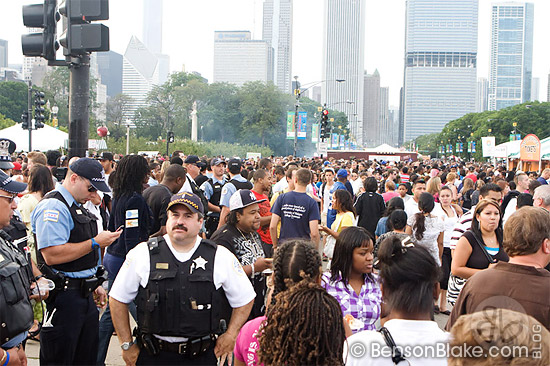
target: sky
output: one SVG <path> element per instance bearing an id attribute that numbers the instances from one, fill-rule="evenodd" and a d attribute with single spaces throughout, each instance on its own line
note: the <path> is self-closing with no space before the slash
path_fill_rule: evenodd
<path id="1" fill-rule="evenodd" d="M 197 71 L 211 81 L 213 77 L 213 60 L 214 30 L 251 30 L 255 39 L 262 39 L 262 0 L 164 0 L 163 35 L 163 53 L 170 55 L 170 67 L 172 71 Z M 365 70 L 370 74 L 377 68 L 381 76 L 381 85 L 390 87 L 390 105 L 399 106 L 399 91 L 403 82 L 404 39 L 405 25 L 405 0 L 366 0 L 365 49 Z M 322 80 L 322 55 L 324 0 L 294 0 L 293 23 L 292 76 L 298 76 L 302 85 Z M 123 54 L 132 35 L 142 38 L 142 25 L 143 21 L 142 0 L 110 0 L 110 20 L 102 22 L 110 27 L 111 50 Z M 530 0 L 535 4 L 533 76 L 540 78 L 540 90 L 539 99 L 546 101 L 547 80 L 550 69 L 550 48 L 546 39 L 550 33 L 550 0 Z M 9 64 L 22 64 L 20 37 L 26 30 L 22 22 L 21 5 L 39 2 L 35 0 L 0 0 L 0 39 L 9 40 Z M 478 77 L 488 77 L 490 53 L 490 14 L 491 0 L 479 0 L 478 37 Z"/>

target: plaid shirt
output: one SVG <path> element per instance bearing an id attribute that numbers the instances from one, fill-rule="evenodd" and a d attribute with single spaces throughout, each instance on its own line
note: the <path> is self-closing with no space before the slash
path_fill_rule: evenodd
<path id="1" fill-rule="evenodd" d="M 340 277 L 334 282 L 330 281 L 331 273 L 327 272 L 322 275 L 322 284 L 326 291 L 336 299 L 340 304 L 343 316 L 350 314 L 356 319 L 361 320 L 364 324 L 363 328 L 353 330 L 354 333 L 365 330 L 375 330 L 375 323 L 380 316 L 381 293 L 378 278 L 374 273 L 370 275 L 374 280 L 366 276 L 364 285 L 361 288 L 360 294 L 358 296 L 349 283 L 346 287 Z"/>

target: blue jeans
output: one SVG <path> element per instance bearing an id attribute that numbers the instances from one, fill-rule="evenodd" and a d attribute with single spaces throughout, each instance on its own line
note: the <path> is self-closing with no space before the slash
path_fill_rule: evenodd
<path id="1" fill-rule="evenodd" d="M 114 330 L 109 305 L 108 303 L 107 306 L 99 321 L 99 342 L 96 365 L 105 365 L 105 361 L 110 341 Z M 110 291 L 117 273 L 122 265 L 124 258 L 119 258 L 106 253 L 104 260 L 104 264 L 109 274 L 108 288 Z M 137 312 L 135 303 L 133 301 L 128 305 L 130 313 L 135 321 L 137 318 Z"/>

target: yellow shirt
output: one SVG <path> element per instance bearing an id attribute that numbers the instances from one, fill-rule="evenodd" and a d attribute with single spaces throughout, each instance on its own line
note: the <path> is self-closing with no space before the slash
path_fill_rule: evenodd
<path id="1" fill-rule="evenodd" d="M 342 212 L 344 213 L 339 213 L 337 214 L 335 219 L 331 226 L 331 230 L 332 230 L 339 233 L 346 227 L 354 226 L 355 217 L 354 216 L 352 212 Z"/>

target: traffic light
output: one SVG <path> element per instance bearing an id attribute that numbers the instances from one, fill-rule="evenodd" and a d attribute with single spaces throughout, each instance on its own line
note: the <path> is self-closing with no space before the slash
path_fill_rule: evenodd
<path id="1" fill-rule="evenodd" d="M 329 111 L 324 107 L 321 114 L 321 137 L 324 141 L 324 139 L 329 137 L 330 135 L 328 131 L 329 129 L 328 123 L 328 119 Z"/>
<path id="2" fill-rule="evenodd" d="M 56 60 L 56 52 L 59 47 L 56 35 L 57 22 L 59 21 L 60 17 L 57 11 L 57 0 L 44 0 L 43 4 L 24 5 L 22 9 L 23 17 L 23 22 L 26 27 L 37 28 L 44 28 L 43 32 L 37 33 L 23 34 L 21 38 L 23 55 L 27 56 L 35 56 L 42 57 L 48 60 Z"/>
<path id="3" fill-rule="evenodd" d="M 174 133 L 170 131 L 169 133 L 168 131 L 168 142 L 170 143 L 174 143 L 175 141 L 175 137 Z"/>
<path id="4" fill-rule="evenodd" d="M 77 56 L 91 52 L 102 51 L 109 51 L 109 28 L 102 24 L 92 24 L 91 21 L 104 20 L 109 20 L 109 13 L 108 0 L 65 0 L 60 4 L 59 11 L 65 18 L 65 27 L 64 32 L 60 38 L 60 42 L 64 49 L 64 56 Z"/>
<path id="5" fill-rule="evenodd" d="M 45 96 L 43 92 L 37 91 L 35 93 L 35 102 L 34 100 L 35 106 L 34 113 L 35 125 L 35 129 L 43 128 L 44 126 L 44 122 L 45 118 L 44 114 L 45 110 L 44 108 L 45 102 L 44 100 Z"/>
<path id="6" fill-rule="evenodd" d="M 21 116 L 22 129 L 27 130 L 29 126 L 29 115 L 27 111 L 25 111 Z"/>

